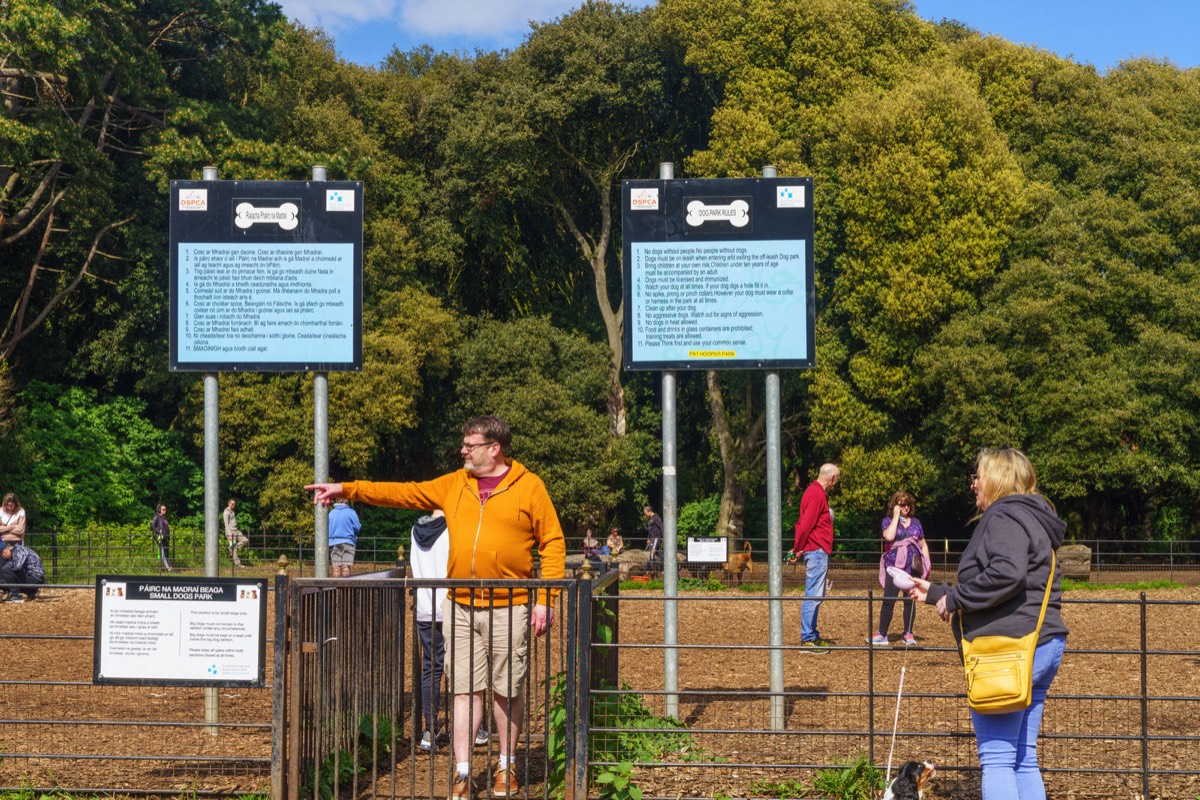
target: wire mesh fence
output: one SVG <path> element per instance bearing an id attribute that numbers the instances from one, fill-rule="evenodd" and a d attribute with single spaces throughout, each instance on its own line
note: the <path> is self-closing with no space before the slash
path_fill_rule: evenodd
<path id="1" fill-rule="evenodd" d="M 204 574 L 205 536 L 202 527 L 172 525 L 165 564 L 162 551 L 146 526 L 95 526 L 66 531 L 38 531 L 27 533 L 26 542 L 44 557 L 49 584 L 90 583 L 97 574 L 164 574 L 167 566 L 184 573 Z M 1081 578 L 1105 585 L 1139 580 L 1157 580 L 1200 586 L 1200 556 L 1193 541 L 1092 540 L 1078 543 L 1086 547 L 1087 570 Z M 267 529 L 248 531 L 249 545 L 239 553 L 244 566 L 234 566 L 222 532 L 218 530 L 217 545 L 220 574 L 272 574 L 283 556 L 293 577 L 314 576 L 315 555 L 310 536 L 300 538 L 293 532 Z M 684 579 L 705 581 L 713 579 L 732 586 L 748 585 L 766 589 L 768 559 L 762 544 L 756 544 L 747 567 L 731 573 L 722 563 L 689 564 L 679 550 L 679 573 Z M 352 575 L 370 574 L 390 569 L 405 558 L 409 542 L 405 536 L 363 538 L 357 547 Z M 836 584 L 865 591 L 874 583 L 880 553 L 877 549 L 836 551 L 829 566 Z M 622 579 L 633 576 L 663 577 L 663 558 L 650 561 L 644 550 L 630 547 L 618 558 L 604 556 L 593 559 L 597 568 L 620 568 Z M 944 539 L 931 543 L 932 568 L 939 573 L 953 577 L 965 539 Z M 803 564 L 783 564 L 781 581 L 786 588 L 803 586 Z M 576 568 L 583 560 L 581 540 L 575 542 L 567 563 Z"/>
<path id="2" fill-rule="evenodd" d="M 629 583 L 617 593 L 614 572 L 603 580 L 564 581 L 562 610 L 549 636 L 533 638 L 519 755 L 520 797 L 549 797 L 560 783 L 598 790 L 597 777 L 628 764 L 647 797 L 778 797 L 856 759 L 885 770 L 907 759 L 935 760 L 940 774 L 932 796 L 944 800 L 978 796 L 978 762 L 953 636 L 929 608 L 917 608 L 914 646 L 899 643 L 902 614 L 896 613 L 887 647 L 867 644 L 879 621 L 879 592 L 835 585 L 821 609 L 819 631 L 834 644 L 822 655 L 799 645 L 800 592 L 776 596 L 728 591 L 688 591 L 673 599 Z M 0 707 L 0 788 L 203 795 L 266 794 L 286 767 L 296 797 L 434 797 L 449 789 L 453 767 L 450 743 L 435 736 L 429 754 L 420 747 L 425 728 L 412 592 L 439 584 L 381 576 L 321 580 L 292 578 L 301 615 L 267 620 L 283 662 L 269 656 L 266 689 L 219 689 L 220 723 L 205 722 L 203 688 L 91 685 L 94 586 L 49 586 L 34 603 L 0 606 L 0 645 L 6 653 Z M 1063 614 L 1071 630 L 1066 657 L 1047 702 L 1040 757 L 1051 796 L 1192 798 L 1200 794 L 1200 740 L 1193 723 L 1200 704 L 1200 645 L 1193 644 L 1200 590 L 1185 588 L 1143 593 L 1125 590 L 1067 593 Z M 487 791 L 500 750 L 493 725 L 484 744 L 470 749 L 477 789 Z M 781 605 L 783 690 L 771 692 L 769 621 L 773 603 Z M 676 609 L 677 646 L 664 646 L 668 604 Z M 440 725 L 451 730 L 449 689 L 439 692 Z M 491 720 L 489 696 L 479 721 Z M 781 726 L 772 711 L 782 704 Z"/>

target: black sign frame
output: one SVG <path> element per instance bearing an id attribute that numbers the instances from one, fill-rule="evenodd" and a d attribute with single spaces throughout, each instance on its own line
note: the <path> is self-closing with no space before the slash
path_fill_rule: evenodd
<path id="1" fill-rule="evenodd" d="M 814 219 L 812 178 L 748 178 L 744 179 L 651 179 L 622 181 L 622 223 L 624 318 L 622 367 L 626 370 L 811 368 L 815 361 Z M 666 291 L 648 291 L 638 278 L 647 272 L 635 254 L 641 249 L 678 245 L 694 267 L 698 258 L 713 260 L 714 281 L 742 274 L 755 276 L 750 293 L 761 293 L 765 303 L 774 303 L 773 317 L 763 320 L 763 330 L 745 322 L 756 313 L 743 304 L 752 302 L 743 291 L 741 310 L 724 312 L 711 283 L 686 286 L 695 269 L 679 271 L 690 278 L 672 276 L 670 266 L 658 270 L 657 287 L 668 286 Z M 703 346 L 703 339 L 689 340 L 689 322 L 669 327 L 682 332 L 672 341 L 690 354 L 668 358 L 651 356 L 650 338 L 638 336 L 650 319 L 671 323 L 681 314 L 709 315 L 710 326 L 692 320 L 690 331 L 715 330 L 718 322 L 743 323 L 737 326 L 761 337 L 767 325 L 779 331 L 784 323 L 802 342 L 784 353 L 767 356 L 751 347 L 747 355 L 738 355 L 734 349 Z M 750 270 L 751 262 L 739 263 L 738 258 L 759 259 L 776 250 L 802 261 L 803 275 L 779 268 Z M 684 286 L 711 310 L 705 311 L 661 298 Z M 780 291 L 797 300 L 795 309 L 777 301 Z M 754 256 L 726 255 L 727 251 L 749 251 Z M 719 312 L 739 316 L 718 321 Z"/>
<path id="2" fill-rule="evenodd" d="M 364 194 L 362 181 L 219 181 L 175 180 L 170 186 L 170 371 L 212 371 L 299 372 L 358 371 L 362 370 L 363 225 Z M 192 252 L 203 253 L 206 247 L 227 253 L 229 265 L 205 265 L 212 278 L 203 287 L 189 282 Z M 338 351 L 339 358 L 322 358 L 321 345 Z M 347 302 L 335 314 L 324 307 Z M 248 276 L 246 266 L 258 272 Z"/>

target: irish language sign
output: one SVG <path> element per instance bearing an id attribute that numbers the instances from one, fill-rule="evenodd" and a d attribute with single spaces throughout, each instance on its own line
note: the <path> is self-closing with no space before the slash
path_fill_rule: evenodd
<path id="1" fill-rule="evenodd" d="M 176 370 L 328 371 L 361 368 L 361 298 L 362 184 L 354 182 L 298 182 L 176 181 L 172 183 L 171 244 L 171 331 L 170 368 Z"/>
<path id="2" fill-rule="evenodd" d="M 768 179 L 624 181 L 623 186 L 624 281 L 626 311 L 624 369 L 809 367 L 813 361 L 813 223 L 811 179 Z"/>
<path id="3" fill-rule="evenodd" d="M 264 581 L 226 578 L 152 578 L 125 576 L 98 576 L 96 586 L 95 619 L 94 682 L 98 684 L 207 685 L 265 686 L 265 636 L 267 587 Z"/>

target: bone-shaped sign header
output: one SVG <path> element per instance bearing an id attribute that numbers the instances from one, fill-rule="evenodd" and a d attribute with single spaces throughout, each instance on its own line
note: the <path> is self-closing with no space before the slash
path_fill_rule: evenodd
<path id="1" fill-rule="evenodd" d="M 698 199 L 688 203 L 686 213 L 686 222 L 692 226 L 699 226 L 706 222 L 717 221 L 727 222 L 735 227 L 743 227 L 749 223 L 749 205 L 744 199 L 731 201 L 728 205 L 708 205 Z"/>
<path id="2" fill-rule="evenodd" d="M 271 223 L 276 224 L 284 230 L 294 230 L 298 225 L 298 217 L 299 209 L 296 204 L 289 202 L 283 203 L 277 207 L 257 207 L 248 202 L 243 202 L 236 205 L 234 223 L 238 228 L 247 229 L 257 223 Z"/>

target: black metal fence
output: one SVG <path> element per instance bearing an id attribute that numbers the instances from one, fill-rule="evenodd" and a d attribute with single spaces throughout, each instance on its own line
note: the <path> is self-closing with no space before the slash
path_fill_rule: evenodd
<path id="1" fill-rule="evenodd" d="M 882 770 L 911 758 L 938 762 L 938 798 L 978 798 L 979 788 L 975 740 L 963 692 L 961 666 L 949 630 L 928 608 L 918 609 L 917 646 L 872 647 L 865 641 L 877 627 L 879 604 L 877 593 L 831 595 L 822 607 L 819 630 L 836 644 L 820 655 L 799 645 L 800 596 L 778 598 L 693 594 L 678 598 L 677 692 L 668 692 L 660 676 L 667 668 L 659 621 L 664 600 L 657 592 L 620 597 L 621 642 L 592 647 L 621 651 L 620 697 L 640 699 L 660 714 L 673 704 L 684 739 L 675 751 L 637 760 L 633 766 L 648 797 L 775 797 L 782 787 L 810 786 L 820 775 L 860 758 Z M 1041 738 L 1041 762 L 1051 796 L 1080 798 L 1151 797 L 1193 800 L 1200 792 L 1200 740 L 1193 721 L 1200 702 L 1200 645 L 1192 636 L 1200 606 L 1194 589 L 1185 600 L 1123 592 L 1121 598 L 1080 592 L 1066 600 L 1064 614 L 1072 630 L 1064 663 L 1048 700 Z M 784 691 L 774 695 L 769 689 L 768 617 L 771 602 L 782 603 L 785 624 Z M 592 738 L 637 735 L 638 727 L 596 724 Z M 772 699 L 783 702 L 783 727 L 772 725 Z M 898 607 L 891 638 L 898 640 L 900 612 Z M 592 769 L 615 765 L 596 759 Z M 632 666 L 654 662 L 655 671 Z"/>
<path id="2" fill-rule="evenodd" d="M 96 526 L 68 531 L 44 531 L 27 533 L 26 542 L 41 554 L 46 564 L 48 583 L 70 584 L 89 583 L 98 574 L 151 574 L 165 571 L 158 546 L 147 528 L 124 526 Z M 1191 585 L 1200 584 L 1200 554 L 1194 541 L 1091 540 L 1078 542 L 1091 548 L 1091 580 L 1100 583 L 1122 582 L 1139 573 Z M 245 567 L 235 568 L 225 546 L 224 532 L 218 531 L 219 564 L 222 574 L 274 571 L 281 556 L 286 558 L 290 574 L 301 577 L 315 575 L 313 545 L 297 541 L 293 533 L 270 529 L 249 531 L 250 544 L 240 553 Z M 406 556 L 407 540 L 403 538 L 363 538 L 356 552 L 353 574 L 370 574 L 389 569 Z M 205 541 L 202 528 L 172 525 L 168 559 L 173 569 L 200 574 L 204 568 Z M 834 553 L 830 568 L 851 575 L 859 573 L 868 577 L 877 566 L 880 550 L 876 547 L 864 550 L 841 549 Z M 952 574 L 966 539 L 939 539 L 931 542 L 931 557 L 935 568 Z M 662 559 L 647 565 L 644 553 L 631 547 L 625 554 L 625 574 L 662 574 Z M 767 557 L 764 544 L 755 540 L 751 570 L 737 575 L 735 582 L 766 581 Z M 685 576 L 707 578 L 710 574 L 727 581 L 720 564 L 692 565 L 680 563 Z M 802 565 L 784 566 L 784 586 L 795 586 L 802 575 Z"/>
<path id="3" fill-rule="evenodd" d="M 519 797 L 550 797 L 559 785 L 575 800 L 598 792 L 597 778 L 628 766 L 649 798 L 778 796 L 858 757 L 880 768 L 915 757 L 939 762 L 938 798 L 978 797 L 978 763 L 956 655 L 948 629 L 927 609 L 918 609 L 916 646 L 869 647 L 865 642 L 878 621 L 878 592 L 835 590 L 822 607 L 820 629 L 835 644 L 822 656 L 798 646 L 800 597 L 693 591 L 671 600 L 678 640 L 669 659 L 663 636 L 667 599 L 658 591 L 617 589 L 615 572 L 593 579 L 515 584 L 561 590 L 558 618 L 547 636 L 532 639 L 518 752 Z M 463 582 L 414 581 L 395 572 L 338 580 L 280 578 L 269 624 L 276 640 L 265 689 L 220 689 L 220 723 L 205 723 L 203 688 L 92 686 L 92 586 L 48 586 L 36 602 L 0 608 L 0 643 L 7 667 L 0 681 L 0 789 L 206 795 L 273 794 L 277 798 L 445 797 L 453 774 L 451 747 L 435 739 L 431 754 L 419 748 L 424 725 L 411 593 Z M 1148 594 L 1117 590 L 1068 593 L 1063 612 L 1072 630 L 1064 663 L 1047 705 L 1040 758 L 1052 796 L 1194 798 L 1200 794 L 1200 739 L 1194 723 L 1200 704 L 1200 647 L 1194 636 L 1200 597 L 1193 588 Z M 768 625 L 773 603 L 780 603 L 784 628 L 782 693 L 770 691 Z M 493 736 L 471 754 L 477 790 L 493 779 L 499 741 Z M 441 695 L 442 719 L 452 728 L 449 695 Z M 663 675 L 677 668 L 674 691 Z M 489 695 L 479 720 L 491 720 Z M 782 702 L 782 727 L 772 716 Z M 468 582 L 482 589 L 511 588 Z"/>

